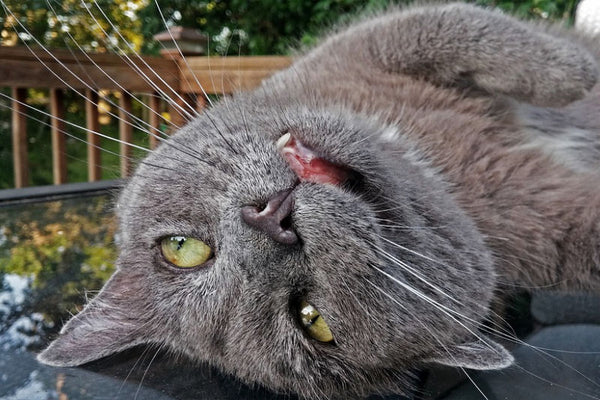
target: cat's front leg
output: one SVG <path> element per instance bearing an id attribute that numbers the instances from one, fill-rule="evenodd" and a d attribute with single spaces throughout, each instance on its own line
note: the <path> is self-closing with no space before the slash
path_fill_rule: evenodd
<path id="1" fill-rule="evenodd" d="M 583 97 L 596 83 L 598 72 L 596 61 L 588 51 L 575 42 L 550 35 L 539 27 L 516 20 L 497 11 L 491 11 L 464 4 L 451 4 L 442 6 L 412 8 L 370 21 L 330 39 L 329 45 L 341 47 L 384 71 L 414 76 L 445 86 L 474 86 L 490 93 L 510 96 L 533 104 L 547 106 L 561 106 Z"/>

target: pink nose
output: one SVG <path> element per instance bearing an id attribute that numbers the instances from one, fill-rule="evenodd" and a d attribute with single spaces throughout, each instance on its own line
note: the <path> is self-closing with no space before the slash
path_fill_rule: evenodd
<path id="1" fill-rule="evenodd" d="M 291 226 L 291 214 L 293 209 L 294 201 L 292 189 L 289 189 L 276 194 L 269 199 L 264 209 L 260 210 L 254 206 L 244 206 L 241 211 L 242 219 L 250 226 L 264 232 L 275 241 L 283 244 L 292 245 L 298 243 L 298 237 Z"/>

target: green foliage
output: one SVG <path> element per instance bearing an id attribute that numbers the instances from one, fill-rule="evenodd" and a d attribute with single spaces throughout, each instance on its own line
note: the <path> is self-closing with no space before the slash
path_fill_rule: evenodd
<path id="1" fill-rule="evenodd" d="M 29 0 L 25 1 L 11 0 L 3 0 L 5 13 L 0 16 L 0 26 L 2 30 L 2 44 L 7 45 L 23 44 L 36 45 L 36 40 L 49 47 L 66 47 L 77 48 L 81 46 L 88 51 L 103 52 L 121 49 L 126 52 L 131 52 L 132 48 L 136 50 L 140 49 L 143 38 L 141 34 L 141 22 L 136 15 L 136 10 L 144 6 L 146 0 L 96 0 L 84 3 L 79 0 L 62 0 L 58 2 L 51 2 L 47 0 Z"/>
<path id="2" fill-rule="evenodd" d="M 143 24 L 142 32 L 146 40 L 144 48 L 148 51 L 156 51 L 156 45 L 150 40 L 153 35 L 165 29 L 163 19 L 170 25 L 178 25 L 196 28 L 211 35 L 211 53 L 224 55 L 251 54 L 287 54 L 291 47 L 295 47 L 299 44 L 313 44 L 317 36 L 326 28 L 357 13 L 382 9 L 391 4 L 403 4 L 411 1 L 369 0 L 319 0 L 315 1 L 293 0 L 283 2 L 276 0 L 218 0 L 198 2 L 188 2 L 184 0 L 157 0 L 138 12 Z M 577 0 L 523 0 L 519 1 L 493 0 L 469 0 L 482 5 L 497 6 L 511 13 L 527 18 L 560 19 L 571 20 Z M 157 9 L 157 2 L 162 12 L 162 18 Z"/>
<path id="3" fill-rule="evenodd" d="M 555 20 L 563 20 L 572 23 L 576 6 L 579 0 L 519 0 L 515 1 L 501 0 L 494 1 L 486 0 L 476 0 L 475 2 L 481 5 L 496 6 L 511 14 L 524 18 L 532 19 L 533 18 Z"/>
<path id="4" fill-rule="evenodd" d="M 254 55 L 269 54 L 287 54 L 290 48 L 301 42 L 311 41 L 314 35 L 330 25 L 341 16 L 355 13 L 359 11 L 380 8 L 390 1 L 383 0 L 323 0 L 315 1 L 293 0 L 283 2 L 278 0 L 233 0 L 201 2 L 188 2 L 184 0 L 158 0 L 157 2 L 167 23 L 196 28 L 208 34 L 211 38 L 211 53 L 225 55 L 250 54 Z M 148 39 L 154 34 L 165 29 L 155 1 L 139 12 L 140 18 L 143 22 L 144 36 Z M 145 48 L 154 50 L 154 47 L 148 46 Z"/>
<path id="5" fill-rule="evenodd" d="M 114 270 L 114 261 L 116 257 L 116 249 L 113 243 L 115 224 L 113 217 L 106 212 L 107 198 L 95 198 L 88 200 L 56 202 L 0 209 L 0 221 L 4 221 L 0 228 L 0 278 L 5 272 L 33 278 L 33 302 L 37 311 L 45 313 L 49 320 L 58 321 L 66 316 L 66 311 L 75 312 L 84 302 L 83 289 L 99 289 Z"/>
<path id="6" fill-rule="evenodd" d="M 142 50 L 147 53 L 156 53 L 159 47 L 152 39 L 153 35 L 165 30 L 165 26 L 179 25 L 198 29 L 210 35 L 213 54 L 284 54 L 299 43 L 312 43 L 319 32 L 335 23 L 359 12 L 382 9 L 392 4 L 406 4 L 412 0 L 291 0 L 283 2 L 278 0 L 222 0 L 200 1 L 172 0 L 96 0 L 83 3 L 79 0 L 63 0 L 50 2 L 46 0 L 3 0 L 4 5 L 11 11 L 0 14 L 1 44 L 13 46 L 16 42 L 34 44 L 33 36 L 49 47 L 82 47 L 87 50 L 97 52 Z M 481 5 L 496 6 L 519 17 L 572 20 L 577 0 L 467 0 Z"/>

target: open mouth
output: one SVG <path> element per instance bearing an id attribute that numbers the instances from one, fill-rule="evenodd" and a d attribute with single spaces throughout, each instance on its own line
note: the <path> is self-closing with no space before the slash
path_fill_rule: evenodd
<path id="1" fill-rule="evenodd" d="M 281 136 L 276 143 L 277 148 L 292 169 L 298 177 L 300 181 L 341 186 L 353 177 L 354 173 L 350 169 L 333 163 L 325 159 L 322 155 L 306 146 L 299 140 L 294 137 L 288 132 Z"/>

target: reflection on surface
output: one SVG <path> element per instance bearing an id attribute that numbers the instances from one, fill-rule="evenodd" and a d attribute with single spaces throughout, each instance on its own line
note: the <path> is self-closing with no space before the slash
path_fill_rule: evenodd
<path id="1" fill-rule="evenodd" d="M 31 353 L 15 350 L 9 350 L 4 352 L 0 362 L 0 370 L 2 374 L 2 383 L 0 387 L 0 400 L 63 400 L 124 399 L 173 400 L 170 396 L 163 394 L 156 390 L 144 387 L 136 383 L 126 382 L 120 378 L 114 378 L 82 369 L 51 368 L 38 364 Z"/>
<path id="2" fill-rule="evenodd" d="M 0 344 L 4 349 L 24 347 L 33 350 L 45 344 L 49 335 L 54 334 L 69 316 L 79 311 L 84 303 L 87 291 L 98 290 L 113 272 L 116 255 L 114 240 L 116 225 L 109 207 L 109 197 L 104 196 L 80 200 L 75 199 L 0 208 L 0 312 Z"/>

